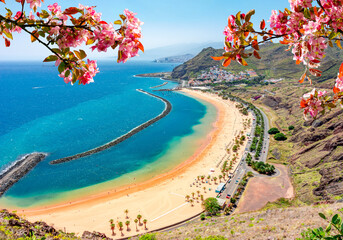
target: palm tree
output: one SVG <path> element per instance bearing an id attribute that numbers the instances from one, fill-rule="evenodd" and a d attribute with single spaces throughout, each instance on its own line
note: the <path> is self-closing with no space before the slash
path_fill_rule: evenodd
<path id="1" fill-rule="evenodd" d="M 192 194 L 193 199 L 195 194 L 193 191 Z"/>
<path id="2" fill-rule="evenodd" d="M 209 175 L 208 174 L 207 179 L 210 180 L 211 176 Z"/>
<path id="3" fill-rule="evenodd" d="M 224 171 L 222 172 L 223 176 L 223 177 L 225 181 L 226 173 L 225 171 Z"/>
<path id="4" fill-rule="evenodd" d="M 110 221 L 110 225 L 112 232 L 112 236 L 116 235 L 114 233 L 115 226 L 114 221 L 115 220 L 111 219 L 110 219 L 109 223 Z"/>
<path id="5" fill-rule="evenodd" d="M 200 196 L 200 191 L 198 189 L 197 192 L 198 196 Z"/>
<path id="6" fill-rule="evenodd" d="M 217 177 L 214 177 L 213 179 L 216 185 Z"/>
<path id="7" fill-rule="evenodd" d="M 193 207 L 194 206 L 193 201 L 194 203 L 193 199 L 190 199 L 191 206 Z"/>
<path id="8" fill-rule="evenodd" d="M 136 231 L 138 231 L 138 225 L 137 227 L 138 219 L 134 219 L 134 221 L 136 225 Z"/>
<path id="9" fill-rule="evenodd" d="M 206 192 L 206 187 L 203 187 L 205 194 Z"/>
<path id="10" fill-rule="evenodd" d="M 128 218 L 128 214 L 129 210 L 127 208 L 124 212 L 126 215 L 127 220 Z"/>
<path id="11" fill-rule="evenodd" d="M 146 231 L 147 229 L 146 225 L 147 223 L 147 219 L 144 219 L 143 221 L 145 228 Z"/>
<path id="12" fill-rule="evenodd" d="M 203 174 L 201 177 L 202 183 L 205 177 Z"/>
<path id="13" fill-rule="evenodd" d="M 197 180 L 199 181 L 200 180 L 200 176 L 197 176 Z"/>
<path id="14" fill-rule="evenodd" d="M 221 175 L 219 175 L 219 179 L 221 183 L 221 179 L 224 177 Z"/>
<path id="15" fill-rule="evenodd" d="M 190 197 L 191 196 L 187 195 L 185 197 L 188 202 L 190 198 Z"/>
<path id="16" fill-rule="evenodd" d="M 123 229 L 123 223 L 121 222 L 118 223 L 119 231 L 121 231 L 121 235 L 123 235 L 123 231 L 122 233 Z"/>
<path id="17" fill-rule="evenodd" d="M 200 198 L 203 203 L 204 200 L 204 196 L 202 195 L 201 194 Z"/>
<path id="18" fill-rule="evenodd" d="M 130 221 L 126 221 L 125 223 L 127 227 L 127 231 L 129 231 L 129 229 Z"/>
<path id="19" fill-rule="evenodd" d="M 141 220 L 142 216 L 140 214 L 136 216 L 138 217 L 137 218 L 139 222 L 140 227 L 141 225 Z"/>

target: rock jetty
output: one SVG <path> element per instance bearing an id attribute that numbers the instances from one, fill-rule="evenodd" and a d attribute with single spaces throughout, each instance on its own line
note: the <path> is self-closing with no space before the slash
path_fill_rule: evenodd
<path id="1" fill-rule="evenodd" d="M 164 102 L 165 104 L 165 108 L 162 113 L 146 122 L 134 128 L 125 134 L 105 144 L 90 150 L 71 156 L 51 161 L 50 164 L 55 165 L 53 164 L 58 164 L 68 162 L 74 160 L 94 154 L 103 151 L 116 145 L 124 141 L 139 132 L 168 115 L 171 111 L 172 107 L 171 103 L 167 100 L 161 97 L 151 93 L 145 91 L 141 89 L 137 89 L 137 91 L 144 93 L 148 95 L 156 98 Z"/>
<path id="2" fill-rule="evenodd" d="M 164 82 L 164 83 L 156 86 L 150 87 L 151 89 L 161 87 L 166 85 L 167 83 L 168 85 L 168 82 Z"/>
<path id="3" fill-rule="evenodd" d="M 48 155 L 44 153 L 31 153 L 14 162 L 14 164 L 5 169 L 1 174 L 0 172 L 0 196 L 2 196 L 8 189 L 22 178 L 40 162 Z"/>

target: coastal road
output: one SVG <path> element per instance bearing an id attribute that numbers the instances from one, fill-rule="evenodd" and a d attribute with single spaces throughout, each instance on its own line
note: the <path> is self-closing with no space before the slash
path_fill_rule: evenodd
<path id="1" fill-rule="evenodd" d="M 246 145 L 245 151 L 239 163 L 239 165 L 233 175 L 231 179 L 229 179 L 226 183 L 225 188 L 219 197 L 222 199 L 226 199 L 227 193 L 231 196 L 233 196 L 238 186 L 240 181 L 247 171 L 253 170 L 249 167 L 248 167 L 245 161 L 245 159 L 248 153 L 249 153 L 253 156 L 255 155 L 249 151 L 252 141 L 254 134 L 254 133 L 256 126 L 256 116 L 255 116 L 253 111 L 251 111 L 255 120 L 252 121 L 252 128 L 250 136 Z M 266 162 L 269 148 L 269 136 L 268 132 L 269 128 L 269 121 L 266 115 L 261 109 L 256 107 L 258 109 L 259 109 L 261 113 L 264 120 L 264 138 L 263 145 L 261 153 L 259 160 L 260 161 Z"/>
<path id="2" fill-rule="evenodd" d="M 269 149 L 269 137 L 270 137 L 268 133 L 269 127 L 269 121 L 265 113 L 259 108 L 255 106 L 256 108 L 260 110 L 261 113 L 264 120 L 264 138 L 263 145 L 261 153 L 259 160 L 260 161 L 266 162 Z"/>
<path id="3" fill-rule="evenodd" d="M 234 173 L 231 179 L 226 183 L 224 191 L 220 194 L 220 198 L 222 199 L 226 199 L 226 197 L 228 194 L 232 197 L 236 191 L 237 187 L 238 187 L 239 183 L 245 174 L 247 168 L 245 162 L 241 161 L 239 166 Z"/>

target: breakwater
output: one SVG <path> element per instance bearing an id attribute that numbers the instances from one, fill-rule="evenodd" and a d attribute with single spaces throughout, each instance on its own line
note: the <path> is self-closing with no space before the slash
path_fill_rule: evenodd
<path id="1" fill-rule="evenodd" d="M 167 83 L 168 85 L 168 82 L 164 82 L 164 83 L 156 86 L 150 87 L 151 89 L 161 87 L 166 85 Z"/>
<path id="2" fill-rule="evenodd" d="M 105 144 L 90 150 L 71 156 L 66 157 L 51 161 L 50 164 L 58 164 L 71 161 L 74 160 L 94 154 L 105 150 L 114 146 L 124 141 L 139 132 L 168 115 L 171 111 L 172 107 L 171 103 L 167 100 L 161 97 L 151 93 L 145 91 L 141 89 L 137 89 L 137 91 L 141 92 L 148 95 L 156 98 L 160 100 L 165 103 L 165 107 L 161 114 L 138 126 L 134 128 L 125 134 Z"/>
<path id="3" fill-rule="evenodd" d="M 31 170 L 41 161 L 48 155 L 44 153 L 32 153 L 26 155 L 9 166 L 0 173 L 0 196 L 1 196 L 13 185 L 17 182 L 23 177 Z"/>

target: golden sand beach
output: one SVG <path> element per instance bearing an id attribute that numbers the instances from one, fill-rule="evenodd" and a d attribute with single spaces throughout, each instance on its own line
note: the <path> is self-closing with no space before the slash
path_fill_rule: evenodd
<path id="1" fill-rule="evenodd" d="M 217 95 L 190 90 L 181 90 L 186 94 L 190 95 L 195 98 L 201 99 L 214 105 L 219 113 L 212 132 L 208 134 L 206 143 L 201 146 L 193 156 L 167 173 L 162 174 L 142 183 L 124 187 L 115 191 L 111 191 L 86 197 L 70 203 L 59 204 L 52 206 L 18 211 L 18 213 L 31 221 L 43 220 L 57 228 L 81 235 L 85 230 L 102 232 L 111 237 L 111 232 L 109 220 L 113 219 L 115 223 L 120 221 L 124 223 L 123 236 L 116 225 L 114 238 L 127 237 L 173 224 L 198 214 L 202 211 L 200 196 L 204 194 L 204 198 L 217 196 L 214 191 L 217 185 L 212 181 L 205 183 L 196 180 L 197 176 L 210 174 L 219 177 L 222 159 L 229 157 L 226 148 L 240 132 L 244 131 L 243 120 L 252 116 L 243 116 L 230 100 L 223 100 Z M 142 220 L 147 218 L 147 229 L 141 224 L 137 230 L 134 221 L 138 214 L 142 215 Z M 194 206 L 185 200 L 186 195 L 192 196 L 194 192 Z M 238 158 L 242 156 L 245 147 L 241 147 Z M 129 232 L 125 225 L 125 221 L 130 221 Z M 128 219 L 123 211 L 128 208 Z M 213 168 L 214 172 L 209 171 Z"/>

